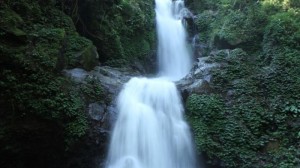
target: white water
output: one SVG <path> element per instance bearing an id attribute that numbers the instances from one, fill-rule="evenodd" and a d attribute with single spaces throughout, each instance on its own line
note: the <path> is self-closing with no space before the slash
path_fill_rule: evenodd
<path id="1" fill-rule="evenodd" d="M 190 68 L 190 62 L 188 53 L 186 49 L 185 35 L 185 31 L 180 20 L 178 20 L 180 11 L 184 6 L 183 1 L 172 3 L 172 0 L 156 0 L 156 8 L 159 43 L 160 71 L 164 77 L 151 79 L 143 78 L 133 78 L 125 85 L 118 98 L 117 106 L 118 108 L 118 118 L 113 131 L 106 168 L 196 168 L 196 160 L 191 139 L 189 128 L 183 118 L 183 109 L 180 97 L 175 85 L 171 80 L 177 80 L 183 77 L 187 74 Z"/>
<path id="2" fill-rule="evenodd" d="M 179 80 L 187 74 L 191 68 L 191 61 L 189 52 L 187 48 L 186 38 L 186 34 L 182 19 L 183 11 L 185 11 L 184 4 L 184 0 L 179 0 L 172 2 L 172 0 L 156 0 L 156 10 L 155 8 L 156 14 L 157 27 L 158 39 L 158 51 L 159 71 L 161 76 L 166 76 L 172 80 Z"/>

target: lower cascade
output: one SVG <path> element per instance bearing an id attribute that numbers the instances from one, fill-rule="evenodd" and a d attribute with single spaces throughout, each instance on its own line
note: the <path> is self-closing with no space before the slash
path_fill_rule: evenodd
<path id="1" fill-rule="evenodd" d="M 110 146 L 109 157 L 109 163 L 108 168 L 195 168 L 195 158 L 188 125 L 183 121 L 183 109 L 180 98 L 174 83 L 162 78 L 149 79 L 145 78 L 132 78 L 125 86 L 119 96 L 118 103 L 119 116 L 112 135 L 112 142 Z"/>
<path id="2" fill-rule="evenodd" d="M 175 85 L 171 80 L 178 80 L 188 73 L 190 66 L 190 60 L 185 40 L 185 31 L 180 17 L 181 9 L 184 9 L 184 4 L 182 0 L 175 1 L 169 0 L 156 0 L 156 8 L 159 45 L 160 75 L 163 77 L 154 78 L 150 79 L 141 77 L 141 78 L 134 77 L 127 83 L 126 83 L 117 100 L 118 116 L 112 135 L 106 166 L 106 168 L 197 168 L 197 163 L 193 145 L 189 128 L 183 117 L 183 108 L 180 96 Z"/>

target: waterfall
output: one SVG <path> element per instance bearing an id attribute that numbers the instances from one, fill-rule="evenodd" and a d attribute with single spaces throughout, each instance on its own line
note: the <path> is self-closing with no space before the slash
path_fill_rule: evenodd
<path id="1" fill-rule="evenodd" d="M 180 16 L 181 9 L 184 9 L 184 4 L 182 0 L 177 1 L 167 0 L 156 0 L 156 15 L 159 44 L 159 77 L 151 79 L 134 77 L 126 83 L 117 100 L 118 116 L 112 135 L 106 166 L 106 168 L 196 168 L 196 159 L 191 138 L 189 127 L 184 120 L 183 115 L 183 109 L 181 99 L 175 84 L 170 80 L 178 80 L 186 75 L 190 69 L 190 60 L 186 45 L 185 31 Z"/>
<path id="2" fill-rule="evenodd" d="M 172 80 L 177 80 L 182 78 L 188 73 L 191 68 L 191 62 L 190 55 L 187 48 L 186 38 L 186 34 L 182 19 L 183 13 L 182 11 L 185 11 L 184 4 L 183 0 L 174 1 L 170 0 L 156 0 L 156 15 L 158 38 L 158 62 L 160 75 L 166 76 Z"/>

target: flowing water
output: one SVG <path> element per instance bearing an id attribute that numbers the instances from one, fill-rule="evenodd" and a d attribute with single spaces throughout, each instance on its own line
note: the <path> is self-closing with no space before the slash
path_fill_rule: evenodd
<path id="1" fill-rule="evenodd" d="M 180 13 L 184 7 L 183 1 L 161 0 L 156 0 L 156 15 L 159 44 L 159 65 L 160 77 L 151 79 L 145 78 L 133 78 L 125 85 L 118 98 L 117 107 L 118 105 L 118 118 L 112 134 L 107 163 L 105 168 L 196 168 L 196 160 L 191 139 L 189 128 L 183 118 L 183 109 L 180 96 L 175 85 L 171 80 L 178 80 L 186 75 L 190 69 L 190 61 L 186 43 L 185 31 L 181 20 L 182 18 Z"/>
<path id="2" fill-rule="evenodd" d="M 155 8 L 156 14 L 157 27 L 158 39 L 158 50 L 159 72 L 161 76 L 165 76 L 173 80 L 177 80 L 182 78 L 188 73 L 191 68 L 191 61 L 189 52 L 187 48 L 186 38 L 186 34 L 185 29 L 183 25 L 182 16 L 183 15 L 182 11 L 185 11 L 184 4 L 184 0 L 171 1 L 173 0 L 156 0 L 156 10 Z"/>

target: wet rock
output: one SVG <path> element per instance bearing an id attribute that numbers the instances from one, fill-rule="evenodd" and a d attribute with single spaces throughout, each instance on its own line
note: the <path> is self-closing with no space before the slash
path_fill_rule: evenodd
<path id="1" fill-rule="evenodd" d="M 106 106 L 104 103 L 92 103 L 90 104 L 89 105 L 89 112 L 88 112 L 90 117 L 92 117 L 90 118 L 97 121 L 101 121 L 105 116 L 105 112 Z"/>
<path id="2" fill-rule="evenodd" d="M 205 50 L 209 47 L 207 45 L 202 42 L 201 42 L 199 34 L 198 34 L 196 35 L 192 38 L 192 39 L 191 43 L 193 48 L 194 53 L 193 53 L 195 58 L 198 58 L 203 56 L 204 53 L 205 55 L 207 51 Z"/>
<path id="3" fill-rule="evenodd" d="M 132 69 L 139 72 L 145 76 L 151 74 L 156 74 L 157 66 L 157 59 L 156 50 L 152 50 L 152 51 L 148 53 L 144 56 L 142 60 L 138 59 L 132 61 L 131 66 Z"/>
<path id="4" fill-rule="evenodd" d="M 198 61 L 196 67 L 194 69 L 193 75 L 197 77 L 202 77 L 208 80 L 210 80 L 207 82 L 210 82 L 211 77 L 210 72 L 213 68 L 219 67 L 219 64 L 215 63 L 212 63 L 208 62 L 209 57 L 201 57 L 203 58 L 198 58 Z"/>
<path id="5" fill-rule="evenodd" d="M 86 79 L 88 78 L 92 78 L 98 81 L 101 86 L 112 95 L 114 95 L 118 94 L 124 83 L 126 83 L 131 77 L 136 76 L 140 76 L 139 72 L 124 68 L 114 68 L 106 66 L 97 66 L 91 71 L 87 71 L 81 68 L 77 68 L 66 70 L 63 71 L 64 75 L 68 77 L 74 81 L 78 83 L 86 83 Z"/>
<path id="6" fill-rule="evenodd" d="M 64 75 L 68 77 L 74 81 L 78 83 L 80 83 L 84 82 L 84 81 L 89 74 L 88 73 L 88 72 L 83 69 L 79 68 L 73 68 L 75 69 L 65 70 L 63 71 Z"/>
<path id="7" fill-rule="evenodd" d="M 226 94 L 227 99 L 230 99 L 234 96 L 235 92 L 234 90 L 228 90 Z"/>
<path id="8" fill-rule="evenodd" d="M 117 114 L 116 101 L 114 101 L 111 105 L 107 107 L 107 111 L 110 115 L 109 119 L 109 123 L 114 123 L 117 119 Z"/>
<path id="9" fill-rule="evenodd" d="M 64 75 L 73 80 L 78 87 L 78 91 L 80 91 L 80 88 L 90 84 L 87 82 L 91 79 L 101 86 L 106 95 L 109 99 L 103 98 L 106 100 L 94 102 L 89 99 L 84 100 L 86 104 L 86 113 L 88 117 L 89 123 L 89 128 L 87 133 L 80 145 L 79 143 L 78 151 L 74 151 L 75 158 L 67 162 L 70 162 L 68 167 L 75 167 L 72 165 L 81 165 L 81 167 L 87 167 L 94 168 L 99 167 L 99 164 L 103 166 L 105 158 L 106 153 L 109 143 L 110 132 L 113 125 L 117 118 L 116 98 L 122 87 L 131 77 L 140 75 L 139 73 L 131 69 L 121 68 L 114 68 L 106 66 L 96 66 L 93 70 L 89 71 L 79 68 L 64 70 Z"/>
<path id="10" fill-rule="evenodd" d="M 139 73 L 128 69 L 114 68 L 106 66 L 96 66 L 93 71 L 90 72 L 90 75 L 94 76 L 99 82 L 109 93 L 115 95 L 112 97 L 114 97 L 118 94 L 122 87 L 124 83 L 126 83 L 131 77 L 140 75 Z"/>
<path id="11" fill-rule="evenodd" d="M 219 64 L 215 63 L 209 63 L 208 58 L 210 57 L 201 57 L 203 58 L 198 58 L 198 60 L 191 71 L 185 78 L 181 80 L 176 83 L 177 86 L 181 92 L 184 100 L 191 94 L 193 93 L 202 94 L 206 93 L 210 93 L 212 90 L 210 86 L 211 79 L 212 77 L 210 73 L 213 68 L 215 68 L 219 67 Z"/>
<path id="12" fill-rule="evenodd" d="M 114 68 L 106 66 L 96 66 L 93 70 L 89 72 L 85 70 L 80 68 L 76 68 L 68 70 L 64 70 L 64 75 L 68 77 L 72 80 L 79 84 L 83 85 L 87 84 L 87 80 L 90 79 L 96 80 L 102 87 L 105 92 L 106 96 L 110 98 L 110 102 L 87 102 L 87 113 L 90 119 L 101 123 L 97 129 L 104 130 L 108 132 L 111 124 L 115 121 L 117 117 L 116 102 L 116 98 L 122 87 L 131 77 L 135 76 L 139 76 L 139 73 L 130 69 L 122 68 L 124 69 L 118 68 Z"/>

